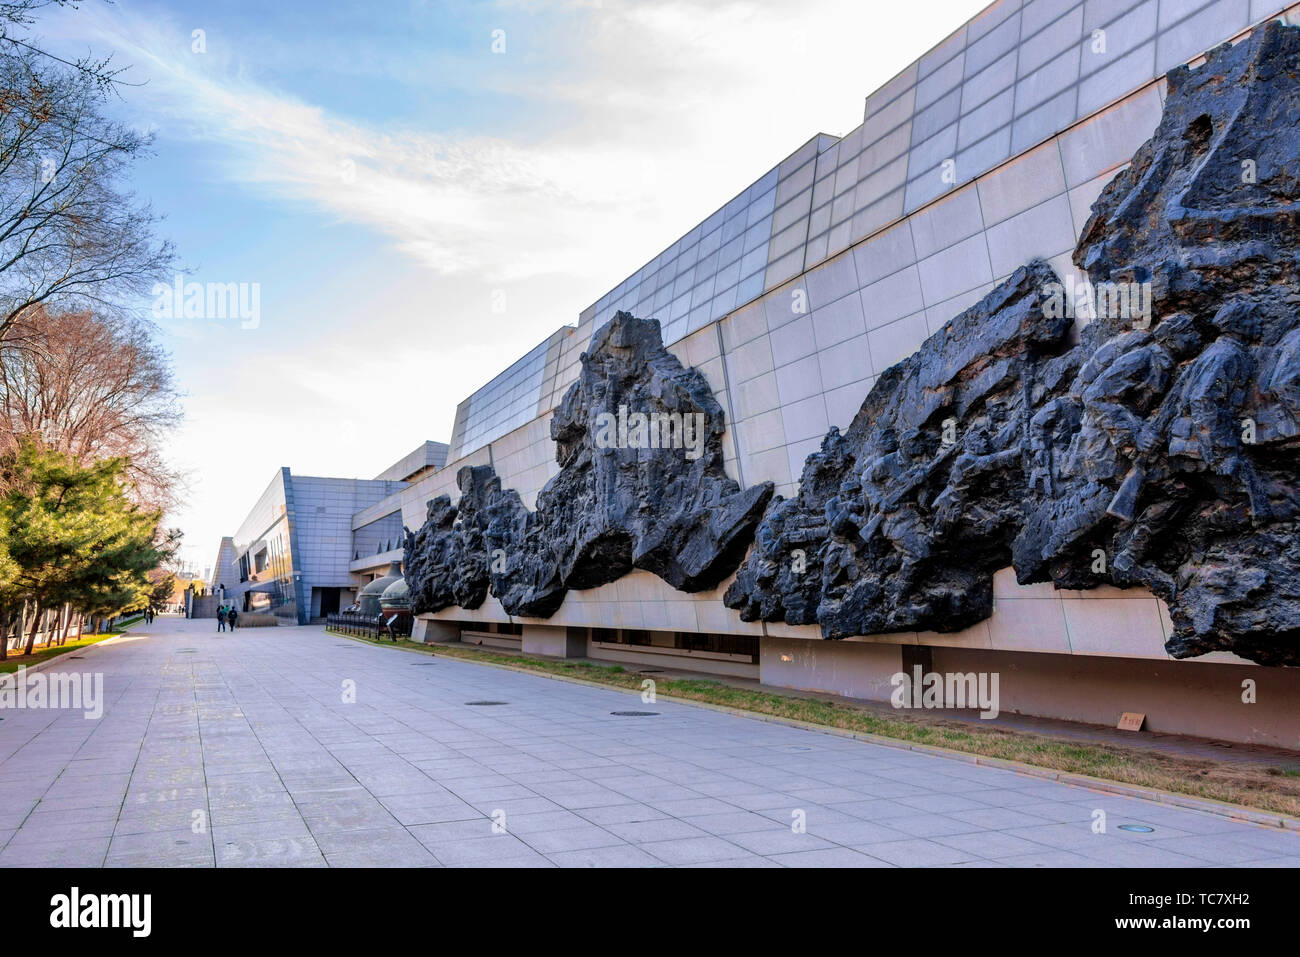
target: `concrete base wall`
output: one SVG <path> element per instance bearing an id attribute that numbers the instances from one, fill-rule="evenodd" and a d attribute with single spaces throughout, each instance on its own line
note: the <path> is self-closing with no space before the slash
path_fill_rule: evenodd
<path id="1" fill-rule="evenodd" d="M 585 637 L 579 638 L 571 637 L 565 627 L 523 624 L 522 649 L 525 653 L 564 658 L 585 657 L 587 650 Z"/>
<path id="2" fill-rule="evenodd" d="M 444 621 L 422 617 L 416 617 L 413 622 L 411 639 L 414 641 L 428 643 L 458 641 L 460 637 L 460 623 Z"/>
<path id="3" fill-rule="evenodd" d="M 759 678 L 760 666 L 747 661 L 719 659 L 694 656 L 687 652 L 678 653 L 646 651 L 634 646 L 613 646 L 608 644 L 598 645 L 593 644 L 588 650 L 588 658 L 633 665 L 653 669 L 691 671 L 708 674 L 755 679 Z"/>
<path id="4" fill-rule="evenodd" d="M 760 680 L 762 684 L 807 691 L 817 691 L 873 701 L 888 701 L 892 688 L 889 679 L 903 668 L 901 646 L 893 644 L 766 638 L 760 642 Z"/>
<path id="5" fill-rule="evenodd" d="M 1146 713 L 1146 731 L 1185 734 L 1223 740 L 1300 749 L 1300 669 L 1202 662 L 1193 660 L 1159 662 L 1137 659 L 1013 653 L 969 649 L 933 648 L 933 670 L 940 672 L 998 672 L 1001 711 L 1074 720 L 1114 726 L 1123 711 Z M 1254 682 L 1254 703 L 1243 703 L 1245 681 Z"/>
<path id="6" fill-rule="evenodd" d="M 888 702 L 894 689 L 891 679 L 899 671 L 911 673 L 912 661 L 928 659 L 924 672 L 997 675 L 1000 711 L 1113 726 L 1124 711 L 1146 714 L 1145 731 L 1191 735 L 1227 741 L 1300 749 L 1300 669 L 1259 667 L 1247 664 L 1012 652 L 896 644 L 765 639 L 761 643 L 761 682 L 770 686 L 828 693 L 877 702 Z M 1254 703 L 1244 703 L 1245 682 L 1253 682 Z"/>

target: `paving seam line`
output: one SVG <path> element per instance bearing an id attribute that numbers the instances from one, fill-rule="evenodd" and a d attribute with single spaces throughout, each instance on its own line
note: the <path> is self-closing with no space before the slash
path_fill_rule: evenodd
<path id="1" fill-rule="evenodd" d="M 1083 789 L 1151 801 L 1155 803 L 1210 813 L 1244 823 L 1300 833 L 1300 819 L 1209 799 L 1183 795 L 1151 787 L 1115 782 L 1078 773 L 1044 768 L 1011 760 L 973 754 L 937 746 L 914 743 L 865 732 L 856 732 L 783 717 L 657 693 L 656 700 L 709 709 L 753 720 L 759 720 L 960 761 L 964 763 L 1007 770 L 1027 776 L 1048 780 Z M 497 662 L 477 661 L 452 655 L 444 655 L 445 660 L 458 661 L 639 696 L 641 692 L 572 676 L 558 675 Z M 369 640 L 330 631 L 325 633 L 378 648 L 384 647 Z M 393 646 L 395 650 L 434 657 L 438 654 Z"/>

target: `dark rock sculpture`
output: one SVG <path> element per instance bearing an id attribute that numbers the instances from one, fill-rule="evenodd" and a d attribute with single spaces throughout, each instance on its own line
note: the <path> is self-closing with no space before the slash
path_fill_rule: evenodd
<path id="1" fill-rule="evenodd" d="M 528 511 L 516 491 L 503 489 L 490 466 L 465 467 L 457 475 L 462 495 L 457 507 L 444 495 L 429 502 L 427 520 L 417 533 L 406 532 L 406 562 L 416 614 L 455 605 L 477 608 L 490 590 L 509 614 L 544 618 L 556 612 L 568 589 L 585 589 L 612 582 L 634 568 L 651 571 L 679 590 L 693 592 L 718 586 L 740 563 L 773 490 L 771 482 L 745 489 L 726 476 L 723 451 L 724 415 L 702 373 L 684 366 L 663 346 L 658 322 L 619 313 L 594 337 L 590 350 L 581 357 L 582 371 L 555 412 L 550 426 L 560 470 L 538 494 L 536 511 Z"/>
<path id="2" fill-rule="evenodd" d="M 1271 22 L 1240 44 L 1217 47 L 1199 69 L 1173 69 L 1160 127 L 1096 201 L 1073 259 L 1088 272 L 1098 313 L 1070 344 L 1058 280 L 1042 262 L 1023 268 L 879 378 L 847 432 L 831 431 L 805 465 L 797 497 L 773 500 L 756 533 L 756 543 L 724 599 L 746 619 L 821 625 L 824 637 L 963 628 L 991 614 L 993 572 L 1011 564 L 1021 583 L 1051 581 L 1061 588 L 1144 585 L 1168 603 L 1175 630 L 1166 647 L 1177 658 L 1225 649 L 1264 664 L 1300 664 L 1300 494 L 1295 479 L 1300 440 L 1300 282 L 1297 257 L 1300 215 L 1300 31 Z"/>
<path id="3" fill-rule="evenodd" d="M 500 493 L 500 482 L 490 466 L 464 466 L 456 474 L 461 495 L 458 505 L 452 505 L 449 495 L 441 495 L 428 502 L 425 522 L 415 534 L 406 528 L 404 547 L 405 576 L 409 584 L 413 615 L 431 612 L 455 605 L 474 610 L 483 604 L 488 592 L 488 559 L 485 541 L 488 505 L 493 496 Z"/>

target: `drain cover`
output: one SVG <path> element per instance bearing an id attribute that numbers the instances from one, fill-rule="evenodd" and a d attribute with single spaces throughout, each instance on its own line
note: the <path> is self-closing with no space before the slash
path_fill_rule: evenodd
<path id="1" fill-rule="evenodd" d="M 436 662 L 413 662 L 411 666 L 433 666 Z"/>
<path id="2" fill-rule="evenodd" d="M 84 658 L 84 656 L 69 656 L 69 660 L 79 660 Z"/>
<path id="3" fill-rule="evenodd" d="M 655 716 L 659 714 L 658 712 L 642 711 L 613 711 L 609 714 L 616 716 Z"/>
<path id="4" fill-rule="evenodd" d="M 1152 827 L 1144 825 L 1128 824 L 1119 824 L 1119 829 L 1131 832 L 1140 833 L 1152 833 L 1155 829 Z"/>
<path id="5" fill-rule="evenodd" d="M 464 703 L 468 706 L 497 706 L 509 704 L 507 703 L 509 702 L 501 701 L 482 700 L 484 701 L 472 701 Z"/>

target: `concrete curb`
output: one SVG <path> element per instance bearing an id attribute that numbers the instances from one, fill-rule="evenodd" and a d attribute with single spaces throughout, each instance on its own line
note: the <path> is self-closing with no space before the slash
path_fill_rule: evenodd
<path id="1" fill-rule="evenodd" d="M 1054 770 L 1011 760 L 972 754 L 932 745 L 925 745 L 863 732 L 855 732 L 788 718 L 657 693 L 657 700 L 718 711 L 740 717 L 769 722 L 866 742 L 960 761 L 964 763 L 995 768 L 1096 792 L 1145 800 L 1164 805 L 1205 812 L 1245 823 L 1300 833 L 1300 819 L 1223 802 L 1165 791 L 1152 787 L 1115 782 L 1078 773 Z M 640 697 L 640 692 L 571 676 L 555 675 L 496 662 L 476 661 L 452 655 L 443 655 L 448 659 L 633 695 Z M 326 631 L 330 635 L 380 647 L 374 642 Z M 437 657 L 437 652 L 428 653 L 392 646 L 397 650 Z"/>

